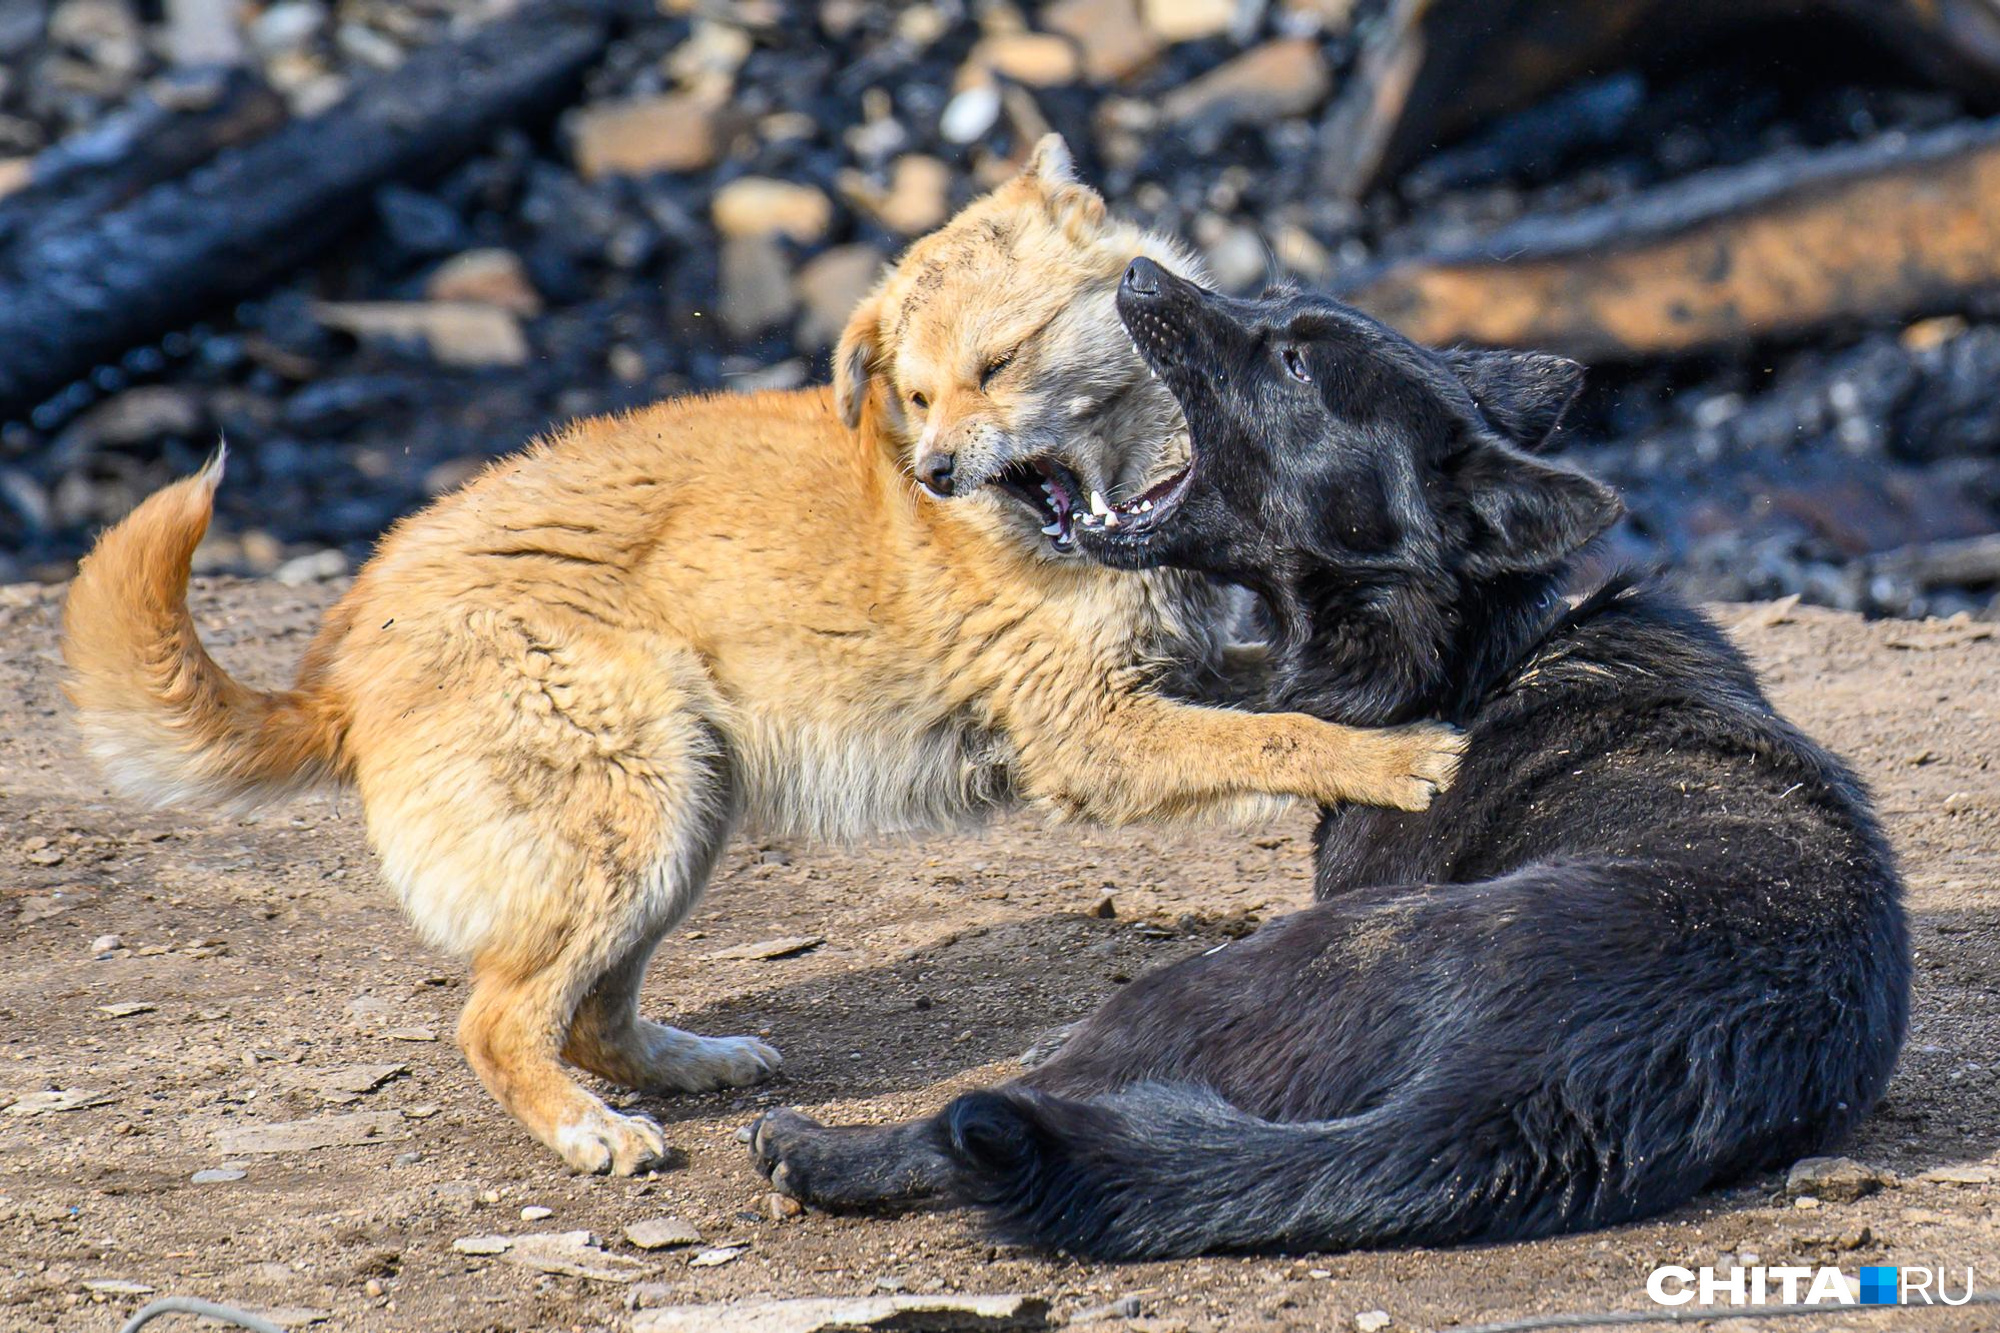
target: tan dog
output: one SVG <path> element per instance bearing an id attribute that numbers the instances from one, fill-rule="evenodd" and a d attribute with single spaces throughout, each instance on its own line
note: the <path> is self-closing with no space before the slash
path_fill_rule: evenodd
<path id="1" fill-rule="evenodd" d="M 694 1091 L 751 1083 L 777 1068 L 778 1053 L 752 1037 L 704 1038 L 641 1019 L 635 1001 L 653 947 L 694 905 L 740 816 L 776 833 L 826 839 L 963 822 L 1017 797 L 1107 823 L 1253 807 L 1264 794 L 1421 808 L 1454 768 L 1455 740 L 1439 728 L 1357 732 L 1296 715 L 1258 715 L 1177 703 L 1147 688 L 1162 660 L 1214 666 L 1221 644 L 1219 597 L 1182 575 L 1117 573 L 1064 554 L 1027 503 L 992 490 L 944 505 L 925 498 L 907 476 L 911 437 L 984 441 L 958 455 L 966 472 L 1012 464 L 1008 434 L 1069 446 L 1061 465 L 1089 484 L 1122 485 L 1171 428 L 1111 308 L 1117 274 L 1140 249 L 1179 264 L 1170 248 L 1110 222 L 1052 143 L 1025 173 L 913 248 L 843 341 L 839 394 L 824 390 L 686 399 L 567 427 L 394 528 L 322 625 L 291 690 L 265 693 L 237 684 L 204 652 L 184 603 L 191 554 L 208 524 L 220 463 L 155 495 L 102 539 L 69 594 L 64 649 L 84 737 L 119 787 L 160 802 L 249 803 L 324 781 L 356 784 L 385 874 L 427 940 L 471 959 L 472 987 L 458 1036 L 491 1094 L 576 1170 L 628 1173 L 659 1160 L 667 1145 L 651 1119 L 615 1113 L 570 1077 L 564 1061 L 632 1089 Z"/>

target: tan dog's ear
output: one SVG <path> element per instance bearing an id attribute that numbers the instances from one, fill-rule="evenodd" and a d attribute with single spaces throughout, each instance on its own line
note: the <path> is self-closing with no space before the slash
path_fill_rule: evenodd
<path id="1" fill-rule="evenodd" d="M 885 284 L 878 284 L 853 312 L 840 338 L 833 359 L 833 372 L 836 408 L 844 424 L 851 429 L 858 427 L 873 378 L 881 369 L 881 320 L 885 306 Z"/>
<path id="2" fill-rule="evenodd" d="M 1107 211 L 1104 199 L 1078 178 L 1073 157 L 1063 137 L 1053 132 L 1043 136 L 1036 145 L 1018 179 L 1033 186 L 1042 194 L 1056 222 L 1074 240 L 1085 243 L 1106 223 Z"/>
<path id="3" fill-rule="evenodd" d="M 1075 172 L 1074 159 L 1062 135 L 1051 131 L 1037 142 L 1022 172 L 1023 176 L 1037 180 L 1051 193 L 1062 187 L 1081 184 Z"/>

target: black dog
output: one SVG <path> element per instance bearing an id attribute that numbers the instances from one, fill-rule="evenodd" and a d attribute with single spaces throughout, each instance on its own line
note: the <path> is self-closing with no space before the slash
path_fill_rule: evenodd
<path id="1" fill-rule="evenodd" d="M 1318 829 L 1318 904 L 1234 944 L 1143 977 L 1088 1021 L 1053 1060 L 1006 1088 L 961 1097 L 935 1118 L 885 1129 L 822 1127 L 790 1111 L 764 1117 L 753 1139 L 759 1165 L 781 1190 L 833 1208 L 929 1201 L 985 1206 L 1007 1237 L 1109 1258 L 1495 1241 L 1605 1226 L 1668 1209 L 1713 1183 L 1825 1149 L 1869 1111 L 1890 1075 L 1905 1029 L 1910 966 L 1899 881 L 1858 780 L 1773 712 L 1744 660 L 1703 617 L 1656 588 L 1618 581 L 1571 607 L 1555 594 L 1569 557 L 1617 516 L 1616 498 L 1592 479 L 1533 457 L 1577 389 L 1580 368 L 1556 357 L 1427 351 L 1339 304 L 1300 295 L 1232 302 L 1139 261 L 1127 272 L 1119 307 L 1139 347 L 1184 405 L 1197 448 L 1188 474 L 1150 503 L 1087 526 L 1079 540 L 1108 564 L 1200 569 L 1259 590 L 1283 632 L 1271 704 L 1362 726 L 1440 715 L 1468 729 L 1469 753 L 1455 786 L 1425 814 L 1329 810 Z"/>

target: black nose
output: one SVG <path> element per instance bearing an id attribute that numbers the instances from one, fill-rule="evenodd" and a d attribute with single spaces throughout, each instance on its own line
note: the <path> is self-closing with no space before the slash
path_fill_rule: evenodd
<path id="1" fill-rule="evenodd" d="M 921 479 L 934 494 L 947 497 L 953 493 L 954 485 L 955 456 L 948 454 L 935 454 L 921 461 L 919 468 Z"/>
<path id="2" fill-rule="evenodd" d="M 1162 272 L 1158 264 L 1147 258 L 1142 257 L 1133 260 L 1124 273 L 1122 284 L 1125 290 L 1140 296 L 1153 296 L 1159 294 Z"/>

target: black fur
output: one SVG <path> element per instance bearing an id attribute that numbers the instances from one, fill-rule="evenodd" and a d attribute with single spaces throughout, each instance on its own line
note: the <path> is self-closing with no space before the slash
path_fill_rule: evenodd
<path id="1" fill-rule="evenodd" d="M 1904 1035 L 1910 967 L 1899 880 L 1858 780 L 1775 713 L 1745 662 L 1705 618 L 1645 581 L 1614 581 L 1572 608 L 1555 595 L 1570 556 L 1617 515 L 1613 495 L 1582 475 L 1533 457 L 1577 386 L 1576 367 L 1557 358 L 1429 352 L 1334 302 L 1292 295 L 1233 302 L 1153 270 L 1120 294 L 1129 329 L 1188 411 L 1198 459 L 1184 501 L 1143 521 L 1085 533 L 1091 553 L 1113 564 L 1187 566 L 1259 588 L 1290 633 L 1273 678 L 1273 704 L 1359 725 L 1441 714 L 1467 728 L 1470 750 L 1456 785 L 1425 814 L 1332 809 L 1317 830 L 1317 904 L 1244 940 L 1141 978 L 1090 1019 L 1052 1060 L 1011 1086 L 961 1097 L 936 1118 L 883 1130 L 827 1130 L 790 1112 L 760 1122 L 755 1153 L 782 1188 L 837 1207 L 972 1202 L 1010 1238 L 1107 1258 L 1458 1243 L 1532 1237 L 1613 1224 L 1672 1208 L 1711 1184 L 1825 1149 L 1841 1139 L 1882 1093 Z"/>

